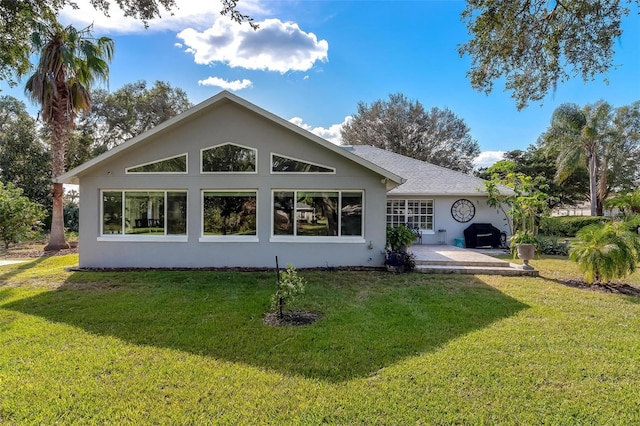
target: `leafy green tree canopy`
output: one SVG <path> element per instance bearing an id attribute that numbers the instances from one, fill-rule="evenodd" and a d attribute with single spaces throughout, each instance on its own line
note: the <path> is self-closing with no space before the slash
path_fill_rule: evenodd
<path id="1" fill-rule="evenodd" d="M 640 101 L 628 106 L 614 108 L 604 101 L 598 103 L 581 107 L 575 104 L 563 104 L 554 111 L 550 126 L 540 139 L 539 143 L 542 148 L 556 155 L 556 171 L 555 181 L 561 184 L 576 171 L 582 169 L 588 171 L 589 181 L 589 197 L 591 204 L 591 215 L 602 215 L 604 201 L 612 191 L 617 192 L 633 190 L 640 175 L 637 165 L 640 160 Z"/>
<path id="2" fill-rule="evenodd" d="M 471 136 L 470 129 L 464 121 L 447 108 L 441 109 L 435 107 L 427 112 L 419 101 L 409 101 L 404 94 L 389 94 L 389 100 L 378 100 L 369 105 L 360 101 L 357 112 L 350 123 L 345 124 L 341 130 L 342 143 L 352 145 L 371 145 L 417 159 L 467 173 L 473 171 L 473 161 L 480 152 L 479 144 Z"/>
<path id="3" fill-rule="evenodd" d="M 25 76 L 31 68 L 30 55 L 35 51 L 30 36 L 35 22 L 51 22 L 56 21 L 57 12 L 66 6 L 78 7 L 73 0 L 0 0 L 0 80 L 7 80 L 10 85 L 16 85 L 15 77 Z M 146 25 L 155 18 L 161 18 L 163 12 L 170 12 L 177 7 L 175 0 L 115 0 L 115 4 L 128 16 L 141 20 Z M 237 7 L 239 0 L 222 0 L 222 7 L 221 14 L 228 16 L 233 20 L 239 23 L 246 22 L 254 28 L 258 28 L 252 18 L 241 13 Z M 112 0 L 90 0 L 91 5 L 109 17 Z"/>
<path id="4" fill-rule="evenodd" d="M 110 93 L 104 90 L 98 90 L 93 93 L 92 109 L 88 116 L 82 121 L 81 125 L 89 128 L 82 131 L 93 133 L 94 139 L 93 154 L 98 154 L 114 147 L 154 127 L 188 109 L 192 106 L 185 91 L 179 88 L 173 88 L 168 82 L 156 81 L 152 87 L 147 87 L 146 81 L 138 81 L 125 85 L 117 91 Z"/>
<path id="5" fill-rule="evenodd" d="M 468 0 L 462 17 L 472 38 L 458 49 L 461 55 L 469 55 L 472 63 L 468 76 L 474 89 L 487 93 L 491 92 L 495 81 L 504 77 L 506 90 L 511 91 L 518 109 L 524 108 L 532 101 L 540 101 L 561 82 L 578 75 L 585 81 L 594 80 L 597 75 L 606 73 L 613 66 L 614 42 L 622 33 L 621 24 L 623 17 L 629 14 L 630 10 L 626 5 L 634 3 L 640 4 L 640 0 L 614 1 L 588 0 Z"/>
<path id="6" fill-rule="evenodd" d="M 0 181 L 0 239 L 4 244 L 5 250 L 8 249 L 10 244 L 18 241 L 19 239 L 31 236 L 34 231 L 38 227 L 38 223 L 45 215 L 43 208 L 38 204 L 31 201 L 23 195 L 23 191 L 11 183 L 5 185 Z"/>
<path id="7" fill-rule="evenodd" d="M 556 161 L 558 153 L 541 147 L 539 144 L 529 146 L 526 150 L 517 150 L 507 151 L 503 156 L 504 160 L 513 162 L 514 172 L 529 176 L 540 176 L 544 178 L 548 186 L 547 190 L 549 207 L 553 208 L 559 205 L 572 205 L 588 200 L 588 177 L 586 169 L 579 169 L 568 175 L 561 184 L 554 180 L 557 172 Z M 492 172 L 495 172 L 495 168 L 483 168 L 474 173 L 479 177 L 487 180 L 492 178 Z"/>
<path id="8" fill-rule="evenodd" d="M 491 179 L 484 182 L 488 195 L 487 204 L 502 211 L 505 216 L 512 236 L 523 232 L 537 237 L 540 219 L 549 214 L 549 196 L 547 192 L 548 188 L 544 177 L 540 176 L 533 177 L 517 172 L 515 162 L 507 160 L 503 160 L 496 163 L 488 169 Z"/>
<path id="9" fill-rule="evenodd" d="M 28 113 L 25 104 L 10 96 L 0 96 L 0 181 L 7 183 L 12 183 L 24 191 L 24 195 L 33 201 L 48 207 L 51 203 L 50 192 L 50 182 L 51 174 L 49 149 L 38 136 L 35 120 Z"/>

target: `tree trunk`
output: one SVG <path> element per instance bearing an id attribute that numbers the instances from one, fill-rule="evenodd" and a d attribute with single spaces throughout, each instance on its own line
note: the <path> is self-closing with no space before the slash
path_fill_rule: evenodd
<path id="1" fill-rule="evenodd" d="M 591 153 L 588 156 L 588 170 L 589 174 L 590 194 L 590 208 L 591 216 L 597 216 L 597 158 L 596 153 Z"/>
<path id="2" fill-rule="evenodd" d="M 602 159 L 602 163 L 599 172 L 599 178 L 597 184 L 597 216 L 604 216 L 604 208 L 603 204 L 609 194 L 609 191 L 607 179 L 608 164 L 606 159 Z"/>
<path id="3" fill-rule="evenodd" d="M 52 192 L 53 199 L 52 216 L 52 220 L 49 243 L 44 248 L 45 251 L 55 251 L 70 248 L 65 240 L 64 229 L 63 200 L 64 187 L 62 183 L 53 183 Z M 66 116 L 62 112 L 62 116 L 55 121 L 51 127 L 51 154 L 52 176 L 54 179 L 63 174 L 65 170 L 65 146 L 71 125 Z"/>
<path id="4" fill-rule="evenodd" d="M 45 251 L 56 251 L 69 248 L 69 246 L 65 239 L 64 230 L 63 203 L 63 184 L 59 183 L 53 183 L 52 188 L 53 202 L 52 219 L 49 243 L 44 248 Z"/>

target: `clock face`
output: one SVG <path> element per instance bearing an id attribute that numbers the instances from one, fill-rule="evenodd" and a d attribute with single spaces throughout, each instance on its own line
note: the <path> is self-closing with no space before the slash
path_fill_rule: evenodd
<path id="1" fill-rule="evenodd" d="M 459 199 L 452 204 L 451 211 L 452 216 L 455 220 L 462 223 L 470 221 L 475 215 L 475 208 L 474 204 L 470 201 L 466 199 Z"/>

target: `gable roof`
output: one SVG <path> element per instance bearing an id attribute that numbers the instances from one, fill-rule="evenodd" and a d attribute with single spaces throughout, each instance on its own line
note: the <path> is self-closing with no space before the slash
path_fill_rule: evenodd
<path id="1" fill-rule="evenodd" d="M 470 196 L 487 195 L 484 185 L 484 180 L 470 175 L 409 157 L 369 145 L 342 146 L 345 149 L 384 168 L 405 178 L 406 182 L 388 192 L 389 195 L 441 195 Z M 509 188 L 503 189 L 511 191 Z"/>
<path id="2" fill-rule="evenodd" d="M 79 176 L 105 161 L 119 156 L 132 147 L 154 136 L 163 134 L 180 123 L 205 113 L 216 106 L 227 102 L 231 102 L 271 121 L 275 124 L 283 127 L 305 138 L 382 176 L 387 184 L 388 190 L 406 181 L 402 177 L 360 156 L 355 155 L 328 141 L 233 94 L 227 91 L 223 91 L 184 112 L 125 142 L 54 179 L 54 182 L 63 183 L 78 183 Z"/>

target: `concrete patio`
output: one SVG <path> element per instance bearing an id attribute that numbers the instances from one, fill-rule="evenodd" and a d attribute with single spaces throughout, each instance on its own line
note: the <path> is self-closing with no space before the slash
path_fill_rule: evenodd
<path id="1" fill-rule="evenodd" d="M 529 270 L 523 269 L 522 265 L 512 263 L 508 261 L 490 256 L 489 254 L 509 253 L 505 250 L 491 249 L 465 249 L 448 245 L 414 245 L 407 250 L 415 255 L 417 272 L 428 273 L 484 274 L 491 275 L 518 276 L 538 276 L 539 272 L 535 270 Z"/>

